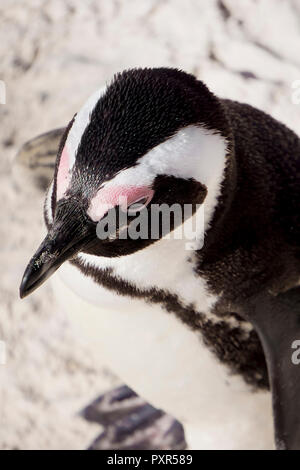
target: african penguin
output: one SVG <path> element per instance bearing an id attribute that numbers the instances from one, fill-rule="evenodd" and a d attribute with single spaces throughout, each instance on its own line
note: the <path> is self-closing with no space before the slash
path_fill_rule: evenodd
<path id="1" fill-rule="evenodd" d="M 179 70 L 165 68 L 129 70 L 115 76 L 106 89 L 96 92 L 70 122 L 60 143 L 53 181 L 46 195 L 45 216 L 48 234 L 27 266 L 20 288 L 21 298 L 30 294 L 61 266 L 54 280 L 56 293 L 111 367 L 137 392 L 152 404 L 170 413 L 182 422 L 191 448 L 214 449 L 272 448 L 271 394 L 277 449 L 300 449 L 300 369 L 291 361 L 293 341 L 300 339 L 300 267 L 299 262 L 300 140 L 292 131 L 268 115 L 248 105 L 216 97 L 200 80 Z M 163 217 L 159 219 L 158 235 L 152 236 L 154 208 L 174 206 L 184 211 L 187 205 L 190 209 L 188 217 L 173 218 L 166 232 L 163 227 Z M 116 212 L 116 229 L 105 238 L 99 237 L 98 227 Z M 145 236 L 129 236 L 140 215 L 147 228 Z M 191 237 L 183 228 L 192 223 L 195 228 Z M 122 224 L 120 213 L 127 216 L 126 223 Z"/>

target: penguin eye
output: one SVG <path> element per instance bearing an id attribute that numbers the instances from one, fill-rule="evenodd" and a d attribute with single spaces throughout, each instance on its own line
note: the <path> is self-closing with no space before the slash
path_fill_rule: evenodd
<path id="1" fill-rule="evenodd" d="M 130 215 L 135 215 L 143 209 L 145 208 L 150 199 L 146 196 L 143 197 L 130 204 L 127 208 L 127 213 Z"/>

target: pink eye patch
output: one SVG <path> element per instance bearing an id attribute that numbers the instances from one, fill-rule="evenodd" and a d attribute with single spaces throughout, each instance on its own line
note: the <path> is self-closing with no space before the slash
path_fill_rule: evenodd
<path id="1" fill-rule="evenodd" d="M 96 222 L 100 220 L 106 214 L 109 209 L 119 205 L 124 210 L 136 202 L 143 201 L 143 205 L 147 205 L 152 199 L 154 192 L 151 188 L 144 186 L 121 185 L 117 186 L 105 187 L 99 190 L 95 196 L 91 200 L 87 213 L 92 220 Z"/>
<path id="2" fill-rule="evenodd" d="M 70 162 L 69 153 L 67 149 L 66 145 L 65 145 L 63 150 L 61 156 L 58 169 L 57 180 L 57 201 L 62 198 L 66 191 L 70 183 L 71 178 L 70 169 Z"/>

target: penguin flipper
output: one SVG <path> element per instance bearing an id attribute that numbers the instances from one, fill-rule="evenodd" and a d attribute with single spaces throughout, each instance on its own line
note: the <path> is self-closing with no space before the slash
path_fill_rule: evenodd
<path id="1" fill-rule="evenodd" d="M 49 185 L 53 177 L 56 158 L 60 142 L 66 128 L 58 128 L 42 134 L 30 140 L 23 145 L 15 157 L 13 171 L 17 181 L 30 181 L 33 186 L 41 190 L 45 191 Z"/>
<path id="2" fill-rule="evenodd" d="M 296 287 L 276 296 L 268 295 L 259 295 L 254 301 L 250 309 L 249 318 L 253 323 L 260 337 L 266 358 L 272 395 L 276 449 L 300 450 L 300 287 Z"/>
<path id="3" fill-rule="evenodd" d="M 80 414 L 88 421 L 95 422 L 104 426 L 104 431 L 93 441 L 88 450 L 107 450 L 111 449 L 128 450 L 181 450 L 186 448 L 183 426 L 176 420 L 162 411 L 155 408 L 139 397 L 135 392 L 125 385 L 123 385 L 100 396 L 83 410 Z"/>

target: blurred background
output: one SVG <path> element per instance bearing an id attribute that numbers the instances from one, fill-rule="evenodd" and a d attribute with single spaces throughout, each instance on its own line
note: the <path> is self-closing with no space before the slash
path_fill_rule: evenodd
<path id="1" fill-rule="evenodd" d="M 0 79 L 6 84 L 6 104 L 0 104 L 0 150 L 0 205 L 1 209 L 0 230 L 0 339 L 6 343 L 6 365 L 0 365 L 0 449 L 81 449 L 86 447 L 99 431 L 99 426 L 89 424 L 78 416 L 78 411 L 99 394 L 119 383 L 119 379 L 111 373 L 72 327 L 56 302 L 49 282 L 23 302 L 18 299 L 19 283 L 26 264 L 40 242 L 43 230 L 43 194 L 32 186 L 30 179 L 15 177 L 14 158 L 19 148 L 28 140 L 51 129 L 65 126 L 91 93 L 111 79 L 114 73 L 130 67 L 159 66 L 177 67 L 192 73 L 205 82 L 217 95 L 249 103 L 268 112 L 300 134 L 300 106 L 293 98 L 295 81 L 300 79 L 300 0 L 89 0 L 84 2 L 77 0 L 0 0 Z"/>

